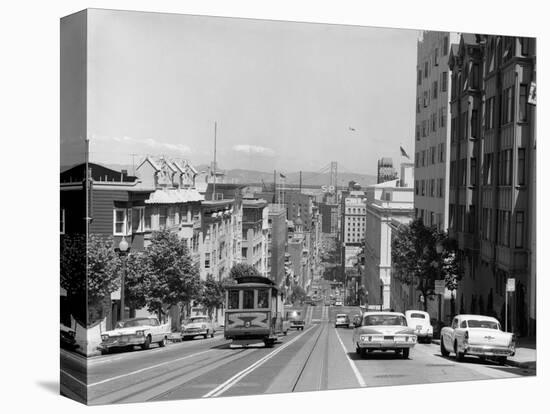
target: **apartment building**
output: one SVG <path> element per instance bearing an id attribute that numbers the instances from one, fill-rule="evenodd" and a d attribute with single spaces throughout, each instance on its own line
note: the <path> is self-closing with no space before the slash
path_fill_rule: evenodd
<path id="1" fill-rule="evenodd" d="M 458 33 L 432 31 L 423 31 L 417 45 L 416 123 L 415 134 L 415 183 L 414 204 L 416 217 L 421 217 L 426 225 L 436 226 L 441 230 L 446 230 L 448 225 L 448 199 L 450 135 L 449 116 L 450 111 L 449 100 L 450 71 L 448 65 L 449 54 L 452 44 L 458 43 Z"/>
<path id="2" fill-rule="evenodd" d="M 536 151 L 535 128 L 535 98 L 532 93 L 536 80 L 535 72 L 536 52 L 535 38 L 462 34 L 459 45 L 450 52 L 449 63 L 452 78 L 451 109 L 450 194 L 449 201 L 449 234 L 457 239 L 464 276 L 458 291 L 458 302 L 467 312 L 493 314 L 500 318 L 504 325 L 506 285 L 511 284 L 508 328 L 522 335 L 534 334 L 536 318 L 535 307 L 535 169 Z"/>

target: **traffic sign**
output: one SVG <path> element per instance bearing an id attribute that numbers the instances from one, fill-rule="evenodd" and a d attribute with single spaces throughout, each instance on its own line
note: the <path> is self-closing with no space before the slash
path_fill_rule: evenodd
<path id="1" fill-rule="evenodd" d="M 515 292 L 515 278 L 508 278 L 507 280 L 506 291 L 509 292 Z"/>
<path id="2" fill-rule="evenodd" d="M 435 280 L 434 283 L 434 288 L 435 294 L 440 295 L 441 295 L 445 293 L 445 280 Z"/>

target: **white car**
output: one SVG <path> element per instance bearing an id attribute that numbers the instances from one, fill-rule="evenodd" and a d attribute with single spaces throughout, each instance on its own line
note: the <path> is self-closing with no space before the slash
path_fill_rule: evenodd
<path id="1" fill-rule="evenodd" d="M 496 358 L 499 363 L 503 364 L 507 362 L 507 357 L 515 355 L 515 336 L 511 333 L 502 331 L 500 324 L 496 318 L 479 315 L 466 314 L 454 316 L 451 327 L 444 327 L 441 331 L 441 340 L 440 347 L 442 356 L 448 356 L 452 351 L 458 361 L 462 360 L 465 355 L 473 355 L 485 358 Z"/>
<path id="2" fill-rule="evenodd" d="M 433 337 L 433 328 L 430 322 L 430 316 L 427 312 L 418 310 L 407 310 L 405 314 L 408 326 L 414 329 L 414 331 L 418 338 L 418 342 L 424 341 L 430 344 Z"/>
<path id="3" fill-rule="evenodd" d="M 336 306 L 343 306 L 343 304 L 341 300 L 336 300 L 334 304 Z"/>
<path id="4" fill-rule="evenodd" d="M 215 333 L 215 329 L 213 321 L 207 316 L 203 315 L 193 316 L 189 318 L 182 324 L 181 328 L 182 335 L 182 339 L 191 338 L 201 335 L 206 339 L 209 335 L 213 338 Z"/>
<path id="5" fill-rule="evenodd" d="M 349 318 L 347 314 L 337 314 L 335 320 L 335 328 L 337 328 L 340 326 L 344 326 L 347 328 L 349 328 L 350 322 Z"/>
<path id="6" fill-rule="evenodd" d="M 148 349 L 152 343 L 157 343 L 161 347 L 166 346 L 167 341 L 170 331 L 168 324 L 161 325 L 156 317 L 141 317 L 119 321 L 113 330 L 102 332 L 101 337 L 102 341 L 98 348 L 104 353 L 108 353 L 112 348 L 132 348 L 136 345 L 140 345 L 142 349 Z"/>
<path id="7" fill-rule="evenodd" d="M 408 359 L 411 350 L 418 340 L 413 329 L 409 327 L 404 314 L 396 312 L 381 312 L 365 312 L 362 317 L 361 324 L 354 329 L 353 338 L 353 343 L 356 349 L 358 355 L 365 356 L 367 352 L 372 352 L 376 350 L 393 350 L 398 354 L 402 354 L 403 358 Z"/>

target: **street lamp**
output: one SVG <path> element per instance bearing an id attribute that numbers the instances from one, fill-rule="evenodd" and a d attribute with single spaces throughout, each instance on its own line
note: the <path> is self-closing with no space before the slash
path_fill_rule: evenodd
<path id="1" fill-rule="evenodd" d="M 125 309 L 125 288 L 126 268 L 127 254 L 128 256 L 129 245 L 124 236 L 118 245 L 119 254 L 122 259 L 122 264 L 123 268 L 121 278 L 120 304 L 121 309 L 120 312 L 120 316 L 119 320 L 124 319 Z"/>

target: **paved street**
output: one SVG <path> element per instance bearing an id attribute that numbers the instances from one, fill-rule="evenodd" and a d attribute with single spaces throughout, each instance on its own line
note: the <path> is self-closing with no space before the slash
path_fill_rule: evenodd
<path id="1" fill-rule="evenodd" d="M 356 309 L 347 307 L 310 306 L 305 311 L 307 325 L 304 331 L 291 331 L 272 348 L 265 348 L 261 345 L 244 348 L 230 348 L 230 341 L 224 340 L 222 330 L 213 338 L 192 340 L 170 344 L 165 348 L 153 348 L 146 351 L 138 350 L 113 354 L 89 359 L 86 370 L 84 358 L 62 350 L 63 371 L 61 383 L 64 393 L 83 397 L 87 391 L 90 404 L 99 404 L 209 397 L 367 387 L 505 378 L 534 375 L 534 370 L 498 364 L 473 358 L 467 358 L 459 364 L 452 357 L 442 358 L 437 344 L 417 344 L 406 361 L 392 352 L 373 354 L 367 358 L 357 357 L 352 341 L 353 329 L 334 328 L 335 313 L 356 313 Z M 88 376 L 88 388 L 84 386 L 86 371 Z"/>

